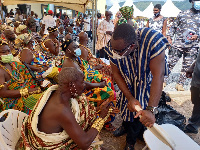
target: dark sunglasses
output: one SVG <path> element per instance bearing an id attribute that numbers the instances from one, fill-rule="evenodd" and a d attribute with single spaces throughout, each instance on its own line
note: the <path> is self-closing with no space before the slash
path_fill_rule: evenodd
<path id="1" fill-rule="evenodd" d="M 123 52 L 127 49 L 129 49 L 132 44 L 134 44 L 134 42 L 125 47 L 124 49 L 120 50 L 116 50 L 112 48 L 111 43 L 109 40 L 108 45 L 114 52 L 115 52 L 119 54 L 121 54 Z"/>

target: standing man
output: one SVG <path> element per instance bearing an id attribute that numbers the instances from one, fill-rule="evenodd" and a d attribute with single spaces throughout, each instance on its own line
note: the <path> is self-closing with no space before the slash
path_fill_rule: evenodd
<path id="1" fill-rule="evenodd" d="M 142 137 L 144 130 L 144 125 L 147 127 L 151 127 L 155 122 L 155 117 L 157 106 L 161 96 L 162 89 L 164 77 L 165 55 L 165 51 L 166 43 L 168 43 L 167 39 L 160 33 L 152 29 L 148 28 L 138 29 L 137 34 L 132 25 L 128 24 L 122 24 L 117 26 L 113 35 L 105 50 L 110 58 L 110 62 L 112 70 L 113 76 L 117 84 L 121 91 L 118 98 L 117 102 L 117 106 L 121 112 L 122 117 L 123 121 L 123 126 L 118 129 L 124 129 L 127 133 L 125 150 L 134 150 L 134 146 L 136 142 L 136 138 Z M 135 105 L 139 105 L 143 110 L 136 114 Z M 141 119 L 138 119 L 139 115 L 142 115 Z"/>
<path id="2" fill-rule="evenodd" d="M 192 9 L 181 12 L 177 17 L 177 19 L 175 22 L 172 27 L 172 37 L 175 33 L 176 35 L 176 39 L 173 45 L 177 53 L 175 56 L 169 56 L 170 58 L 170 62 L 168 63 L 172 64 L 174 61 L 174 59 L 177 60 L 179 59 L 177 57 L 181 58 L 183 55 L 183 60 L 181 73 L 180 77 L 176 86 L 177 91 L 184 91 L 183 85 L 184 85 L 186 78 L 185 73 L 197 57 L 198 51 L 198 40 L 200 24 L 200 1 L 196 0 L 189 0 L 190 3 L 192 3 Z"/>
<path id="3" fill-rule="evenodd" d="M 106 19 L 102 21 L 101 22 L 98 27 L 97 30 L 97 38 L 98 38 L 96 46 L 97 51 L 96 54 L 99 59 L 99 57 L 102 58 L 108 58 L 105 53 L 104 48 L 109 40 L 111 39 L 112 34 L 114 30 L 114 25 L 111 20 L 112 15 L 113 15 L 111 11 L 106 11 L 105 13 Z"/>
<path id="4" fill-rule="evenodd" d="M 36 22 L 36 32 L 39 32 L 40 28 L 40 17 L 39 19 L 37 14 L 35 14 L 35 18 L 34 18 Z"/>
<path id="5" fill-rule="evenodd" d="M 89 15 L 85 15 L 84 22 L 84 30 L 88 35 L 88 36 L 92 42 L 92 34 L 91 36 L 92 32 L 90 26 L 90 17 L 87 16 Z"/>
<path id="6" fill-rule="evenodd" d="M 53 27 L 56 26 L 56 23 L 53 17 L 53 11 L 52 10 L 48 10 L 48 14 L 46 17 L 45 15 L 42 22 L 45 27 L 44 34 L 48 34 L 47 28 L 49 27 Z"/>
<path id="7" fill-rule="evenodd" d="M 188 125 L 185 128 L 184 132 L 189 133 L 193 133 L 197 134 L 198 133 L 198 129 L 200 126 L 200 94 L 199 96 L 200 90 L 200 52 L 196 60 L 193 64 L 188 70 L 186 73 L 186 75 L 189 79 L 190 78 L 192 77 L 191 86 L 191 100 L 194 105 L 193 108 L 192 115 L 188 121 Z"/>

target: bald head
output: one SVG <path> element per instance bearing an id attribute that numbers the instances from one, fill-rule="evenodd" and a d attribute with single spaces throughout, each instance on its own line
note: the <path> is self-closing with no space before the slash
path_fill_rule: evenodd
<path id="1" fill-rule="evenodd" d="M 82 44 L 82 42 L 87 41 L 88 41 L 88 34 L 86 32 L 82 32 L 78 35 L 80 43 Z"/>

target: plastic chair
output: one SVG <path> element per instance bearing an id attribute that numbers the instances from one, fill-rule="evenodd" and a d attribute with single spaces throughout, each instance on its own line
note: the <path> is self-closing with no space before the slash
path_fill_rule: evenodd
<path id="1" fill-rule="evenodd" d="M 0 119 L 3 115 L 8 114 L 7 117 L 4 122 L 0 122 L 0 149 L 3 150 L 14 150 L 17 143 L 21 135 L 21 130 L 22 124 L 24 120 L 28 115 L 24 113 L 17 110 L 9 109 L 10 110 L 6 110 L 0 113 Z"/>
<path id="2" fill-rule="evenodd" d="M 160 125 L 168 134 L 172 140 L 173 140 L 175 144 L 175 149 L 173 150 L 200 150 L 200 146 L 195 142 L 187 135 L 177 127 L 173 125 L 169 124 L 163 124 L 161 125 Z M 143 149 L 143 150 L 147 148 L 147 147 L 151 150 L 170 150 L 171 148 L 158 139 L 153 133 L 148 130 L 146 130 L 143 135 L 145 141 L 147 146 L 144 148 Z"/>

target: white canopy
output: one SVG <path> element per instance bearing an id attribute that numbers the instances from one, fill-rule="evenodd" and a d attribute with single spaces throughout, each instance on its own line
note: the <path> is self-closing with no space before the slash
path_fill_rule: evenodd
<path id="1" fill-rule="evenodd" d="M 122 7 L 127 6 L 132 6 L 133 5 L 133 1 L 131 0 L 126 0 L 126 1 Z"/>
<path id="2" fill-rule="evenodd" d="M 115 14 L 119 11 L 120 5 L 116 2 L 114 2 L 113 6 L 108 10 L 110 11 L 114 14 L 112 15 L 115 16 Z"/>
<path id="3" fill-rule="evenodd" d="M 177 15 L 180 14 L 178 13 L 182 11 L 176 7 L 173 3 L 172 0 L 167 0 L 165 4 L 162 6 L 161 13 L 164 17 L 177 17 Z"/>
<path id="4" fill-rule="evenodd" d="M 153 9 L 154 7 L 152 1 L 149 6 L 141 13 L 143 13 L 143 17 L 152 18 L 154 14 L 153 13 Z M 168 9 L 170 9 L 169 7 Z"/>
<path id="5" fill-rule="evenodd" d="M 134 17 L 141 16 L 143 16 L 142 10 L 141 12 L 133 3 L 134 13 Z"/>
<path id="6" fill-rule="evenodd" d="M 126 6 L 133 6 L 134 12 L 134 17 L 141 16 L 143 15 L 141 11 L 134 5 L 132 0 L 128 0 L 124 3 L 123 7 Z"/>
<path id="7" fill-rule="evenodd" d="M 65 1 L 61 0 L 26 0 L 28 1 L 24 0 L 4 0 L 3 4 L 6 6 L 9 5 L 23 4 L 28 3 L 40 3 L 53 4 L 62 6 L 68 8 L 81 12 L 85 12 L 86 6 L 89 1 L 89 0 L 63 0 Z"/>

